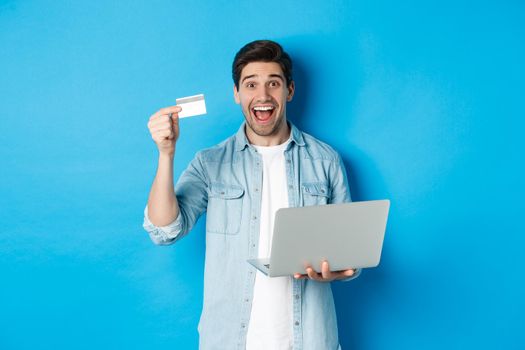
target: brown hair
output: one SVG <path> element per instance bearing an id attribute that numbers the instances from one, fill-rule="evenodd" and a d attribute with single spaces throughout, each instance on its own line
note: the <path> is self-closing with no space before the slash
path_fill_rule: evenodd
<path id="1" fill-rule="evenodd" d="M 268 40 L 257 40 L 247 44 L 240 49 L 235 56 L 232 67 L 232 77 L 237 90 L 239 87 L 239 82 L 242 70 L 246 65 L 252 62 L 275 62 L 280 65 L 286 79 L 287 87 L 292 81 L 292 61 L 290 57 L 277 42 Z"/>

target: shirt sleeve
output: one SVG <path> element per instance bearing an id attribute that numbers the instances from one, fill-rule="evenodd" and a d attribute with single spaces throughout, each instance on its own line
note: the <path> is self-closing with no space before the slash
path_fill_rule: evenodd
<path id="1" fill-rule="evenodd" d="M 335 204 L 351 202 L 351 197 L 350 190 L 348 182 L 347 174 L 343 163 L 341 158 L 338 153 L 336 159 L 332 162 L 330 175 L 331 187 L 331 194 L 330 203 Z"/>
<path id="2" fill-rule="evenodd" d="M 343 162 L 338 153 L 337 157 L 333 164 L 331 183 L 332 188 L 331 189 L 332 196 L 331 197 L 331 203 L 335 204 L 338 203 L 342 203 L 351 202 L 351 197 L 350 190 L 348 182 L 347 173 Z M 347 278 L 339 281 L 346 282 L 355 279 L 361 275 L 362 269 L 357 269 L 355 274 Z"/>
<path id="3" fill-rule="evenodd" d="M 175 193 L 179 208 L 179 214 L 173 222 L 166 226 L 156 226 L 149 220 L 147 206 L 144 212 L 144 221 L 143 226 L 154 243 L 160 245 L 167 245 L 175 242 L 185 236 L 193 227 L 201 215 L 206 211 L 208 199 L 208 181 L 198 153 L 186 170 L 181 175 L 175 187 Z"/>
<path id="4" fill-rule="evenodd" d="M 160 245 L 165 245 L 173 243 L 178 236 L 181 232 L 181 218 L 180 213 L 178 216 L 173 222 L 166 226 L 155 226 L 150 220 L 148 214 L 148 209 L 146 205 L 144 212 L 144 218 L 143 227 L 148 233 L 151 239 L 155 244 Z"/>

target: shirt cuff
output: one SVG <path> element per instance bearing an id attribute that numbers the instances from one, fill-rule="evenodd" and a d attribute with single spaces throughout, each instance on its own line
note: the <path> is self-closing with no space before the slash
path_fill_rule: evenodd
<path id="1" fill-rule="evenodd" d="M 157 244 L 168 244 L 173 242 L 180 234 L 182 230 L 181 227 L 181 217 L 180 212 L 175 220 L 171 223 L 165 226 L 155 226 L 150 220 L 148 214 L 148 208 L 146 205 L 144 212 L 144 218 L 143 227 L 148 233 L 153 242 Z"/>

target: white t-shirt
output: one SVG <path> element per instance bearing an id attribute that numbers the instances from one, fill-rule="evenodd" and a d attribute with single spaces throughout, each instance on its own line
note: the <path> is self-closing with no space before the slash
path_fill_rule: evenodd
<path id="1" fill-rule="evenodd" d="M 291 350 L 293 346 L 293 325 L 292 320 L 293 312 L 292 289 L 292 277 L 279 277 L 269 278 L 257 270 L 254 288 L 252 307 L 247 336 L 246 350 L 265 350 L 269 349 L 284 350 Z M 258 251 L 258 257 L 263 258 L 269 257 L 272 239 L 275 212 L 280 208 L 289 207 L 284 152 L 290 140 L 280 145 L 266 147 L 253 145 L 261 155 L 263 160 L 263 178 L 260 223 L 260 231 Z"/>

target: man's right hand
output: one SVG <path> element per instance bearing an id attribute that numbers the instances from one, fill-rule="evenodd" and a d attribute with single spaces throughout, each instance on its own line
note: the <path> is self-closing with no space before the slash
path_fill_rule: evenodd
<path id="1" fill-rule="evenodd" d="M 158 148 L 160 154 L 173 156 L 175 150 L 175 145 L 179 135 L 179 120 L 178 113 L 182 110 L 180 106 L 169 106 L 171 107 L 162 108 L 151 116 L 147 125 L 151 135 Z"/>

